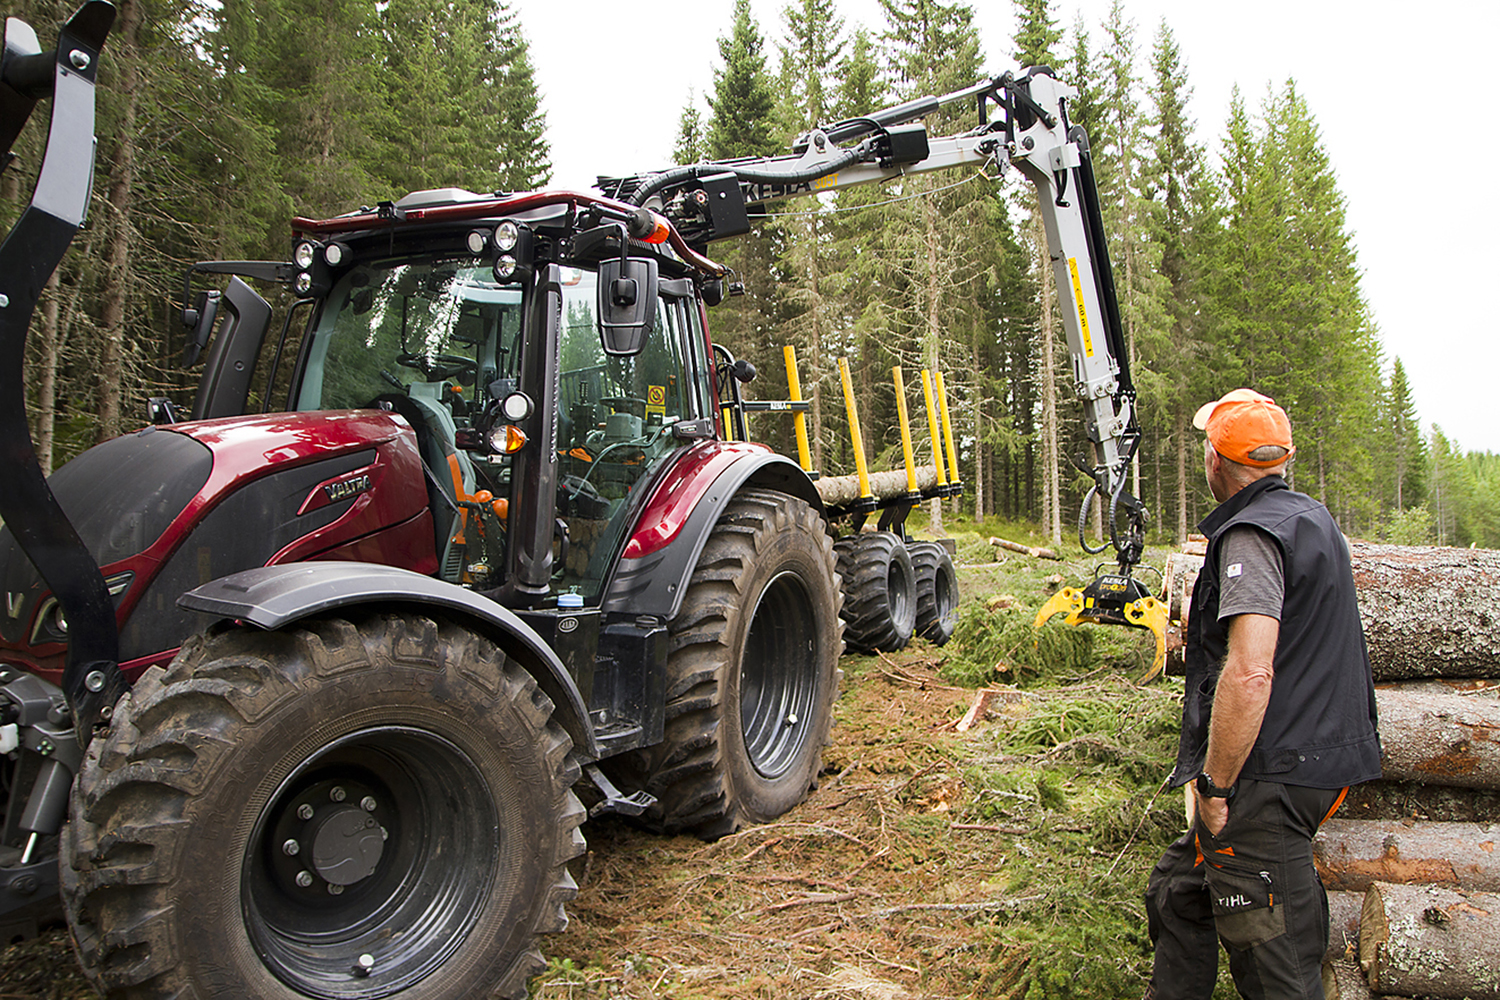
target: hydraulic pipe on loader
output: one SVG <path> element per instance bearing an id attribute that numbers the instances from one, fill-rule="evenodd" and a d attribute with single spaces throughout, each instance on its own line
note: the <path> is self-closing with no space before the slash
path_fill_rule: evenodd
<path id="1" fill-rule="evenodd" d="M 51 124 L 44 158 L 32 199 L 0 248 L 0 515 L 59 602 L 70 635 L 63 685 L 80 745 L 86 745 L 97 723 L 107 722 L 113 705 L 129 687 L 118 666 L 118 632 L 114 603 L 99 568 L 48 487 L 29 432 L 22 375 L 27 332 L 41 292 L 85 219 L 93 181 L 95 85 L 99 57 L 115 17 L 115 7 L 104 0 L 90 0 L 62 27 L 54 53 L 43 53 L 31 28 L 13 17 L 7 21 L 0 79 L 0 156 L 11 159 L 10 149 L 39 99 L 52 96 Z"/>

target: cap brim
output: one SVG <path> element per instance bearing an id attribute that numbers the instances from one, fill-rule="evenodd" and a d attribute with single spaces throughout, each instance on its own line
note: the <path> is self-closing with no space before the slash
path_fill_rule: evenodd
<path id="1" fill-rule="evenodd" d="M 1215 400 L 1201 406 L 1197 411 L 1193 419 L 1193 426 L 1197 429 L 1202 430 L 1206 430 L 1207 424 L 1215 409 L 1220 405 L 1223 400 Z"/>

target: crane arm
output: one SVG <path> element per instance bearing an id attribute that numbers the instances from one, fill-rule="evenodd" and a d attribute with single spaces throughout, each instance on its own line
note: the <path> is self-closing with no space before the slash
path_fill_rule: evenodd
<path id="1" fill-rule="evenodd" d="M 1136 404 L 1087 136 L 1068 120 L 1067 103 L 1078 93 L 1043 66 L 1006 74 L 940 97 L 923 97 L 861 117 L 814 129 L 796 139 L 789 155 L 732 159 L 693 164 L 626 178 L 600 178 L 599 186 L 612 197 L 662 212 L 692 246 L 749 232 L 753 206 L 957 167 L 976 168 L 997 179 L 1007 167 L 1014 167 L 1036 189 L 1072 364 L 1075 390 L 1083 406 L 1091 454 L 1074 461 L 1094 482 L 1080 515 L 1080 542 L 1092 552 L 1081 527 L 1096 495 L 1107 512 L 1110 538 L 1130 601 L 1145 593 L 1130 576 L 1144 549 L 1145 506 L 1126 489 L 1131 463 L 1140 442 Z M 980 121 L 970 132 L 930 139 L 921 118 L 962 101 L 977 103 Z"/>

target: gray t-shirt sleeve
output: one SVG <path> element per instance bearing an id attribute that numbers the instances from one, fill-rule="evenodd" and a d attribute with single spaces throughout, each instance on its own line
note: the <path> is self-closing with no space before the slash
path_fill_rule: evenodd
<path id="1" fill-rule="evenodd" d="M 1249 524 L 1232 527 L 1220 544 L 1220 592 L 1219 617 L 1221 621 L 1240 614 L 1260 614 L 1281 620 L 1284 598 L 1284 570 L 1283 555 L 1277 542 L 1267 533 Z"/>

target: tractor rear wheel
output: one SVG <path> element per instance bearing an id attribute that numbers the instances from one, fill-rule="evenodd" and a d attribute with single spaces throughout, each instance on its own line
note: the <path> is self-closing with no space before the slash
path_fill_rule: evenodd
<path id="1" fill-rule="evenodd" d="M 816 782 L 838 686 L 838 659 L 842 650 L 838 587 L 831 542 L 817 513 L 802 500 L 774 492 L 746 489 L 731 502 L 707 539 L 678 613 L 670 625 L 664 742 L 613 767 L 633 786 L 645 788 L 659 800 L 644 821 L 667 832 L 690 831 L 709 839 L 725 835 L 743 826 L 774 819 L 802 801 Z"/>
<path id="2" fill-rule="evenodd" d="M 845 640 L 852 649 L 864 652 L 900 650 L 907 645 L 915 629 L 917 609 L 916 578 L 912 563 L 902 539 L 891 532 L 880 531 L 847 536 L 834 544 L 844 593 L 843 617 L 846 623 Z"/>
<path id="3" fill-rule="evenodd" d="M 950 555 L 942 545 L 934 542 L 910 542 L 907 547 L 916 577 L 916 613 L 915 634 L 939 646 L 943 645 L 951 639 L 957 623 L 957 610 L 959 594 L 956 572 Z"/>
<path id="4" fill-rule="evenodd" d="M 118 705 L 107 737 L 94 740 L 74 788 L 72 821 L 65 827 L 61 873 L 78 952 L 94 984 L 109 998 L 373 998 L 525 997 L 527 980 L 544 967 L 535 936 L 565 928 L 564 905 L 577 891 L 565 863 L 583 851 L 582 808 L 570 789 L 579 774 L 566 733 L 551 719 L 553 705 L 526 672 L 489 640 L 451 622 L 412 614 L 370 614 L 309 620 L 275 633 L 225 626 L 189 640 L 167 671 L 149 670 Z"/>

